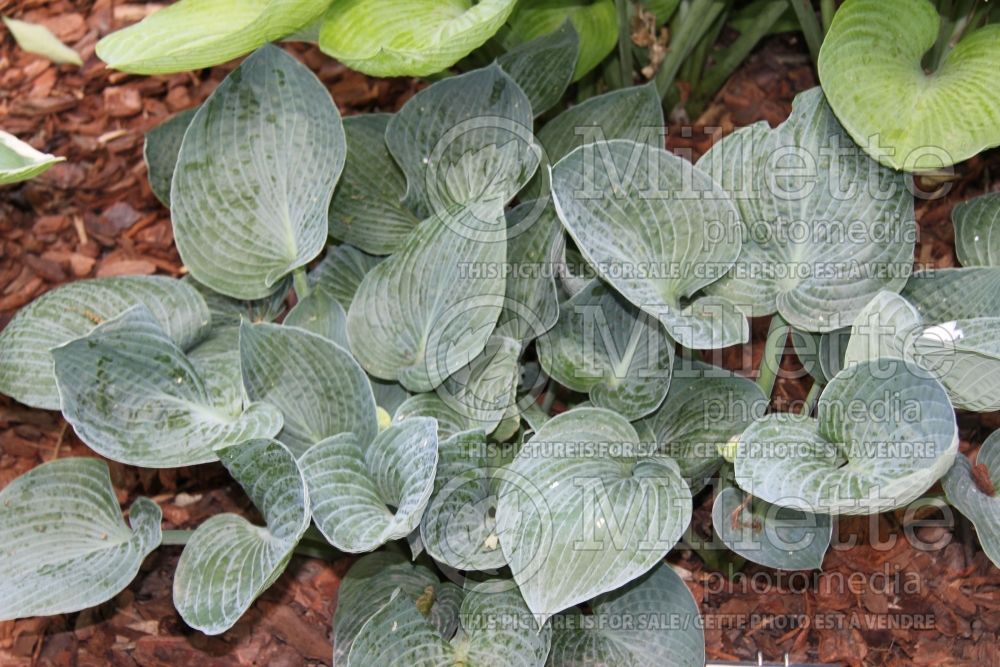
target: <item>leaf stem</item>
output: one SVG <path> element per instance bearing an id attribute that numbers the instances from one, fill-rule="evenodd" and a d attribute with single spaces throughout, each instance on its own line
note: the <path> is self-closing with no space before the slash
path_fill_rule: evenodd
<path id="1" fill-rule="evenodd" d="M 757 383 L 766 396 L 770 399 L 784 353 L 789 331 L 786 321 L 777 312 L 772 316 L 758 372 Z"/>
<path id="2" fill-rule="evenodd" d="M 162 536 L 161 545 L 166 546 L 180 545 L 181 546 L 186 545 L 194 531 L 190 529 L 179 529 L 175 530 L 162 530 Z"/>
<path id="3" fill-rule="evenodd" d="M 308 281 L 305 267 L 302 266 L 295 269 L 293 273 L 293 279 L 294 287 L 297 299 L 300 301 L 309 296 L 311 290 Z"/>
<path id="4" fill-rule="evenodd" d="M 814 381 L 804 401 L 803 406 L 802 415 L 809 416 L 814 412 L 817 401 L 824 387 L 819 381 L 814 380 Z"/>
<path id="5" fill-rule="evenodd" d="M 821 15 L 823 34 L 828 33 L 836 11 L 836 5 L 835 0 L 821 0 Z"/>
<path id="6" fill-rule="evenodd" d="M 796 14 L 812 58 L 814 64 L 818 62 L 819 53 L 823 38 L 823 33 L 819 21 L 813 8 L 811 0 L 788 0 Z"/>
<path id="7" fill-rule="evenodd" d="M 621 87 L 631 86 L 633 81 L 632 72 L 631 23 L 630 0 L 616 0 L 619 27 L 618 34 L 618 59 L 621 75 Z"/>

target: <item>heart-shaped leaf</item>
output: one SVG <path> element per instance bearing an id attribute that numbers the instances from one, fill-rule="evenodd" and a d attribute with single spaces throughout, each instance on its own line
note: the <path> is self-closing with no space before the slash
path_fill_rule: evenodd
<path id="1" fill-rule="evenodd" d="M 161 511 L 155 503 L 142 497 L 136 499 L 129 510 L 131 529 L 124 523 L 106 463 L 93 458 L 67 458 L 44 463 L 15 479 L 0 491 L 0 620 L 69 613 L 95 606 L 115 596 L 132 581 L 145 557 L 161 543 Z"/>
<path id="2" fill-rule="evenodd" d="M 149 183 L 154 194 L 163 205 L 169 207 L 171 184 L 183 138 L 186 131 L 199 107 L 196 107 L 177 113 L 145 133 L 143 155 L 147 168 Z"/>
<path id="3" fill-rule="evenodd" d="M 308 280 L 312 288 L 320 292 L 324 292 L 336 299 L 346 311 L 350 308 L 353 298 L 365 275 L 378 264 L 381 260 L 349 245 L 340 245 L 329 249 L 325 257 L 309 274 Z"/>
<path id="4" fill-rule="evenodd" d="M 374 399 L 367 377 L 348 352 L 330 340 L 301 329 L 270 324 L 244 324 L 240 331 L 240 346 L 244 385 L 249 397 L 276 406 L 284 416 L 284 427 L 278 436 L 296 455 L 300 455 L 317 442 L 335 435 L 350 432 L 365 446 L 379 432 Z"/>
<path id="5" fill-rule="evenodd" d="M 938 39 L 940 19 L 936 7 L 926 0 L 847 0 L 838 11 L 821 47 L 818 63 L 819 76 L 834 111 L 852 137 L 883 164 L 908 171 L 937 168 L 954 164 L 1000 143 L 1000 129 L 995 121 L 1000 111 L 1000 25 L 992 24 L 966 34 L 929 75 L 922 65 L 924 55 Z"/>
<path id="6" fill-rule="evenodd" d="M 327 211 L 347 151 L 340 117 L 325 87 L 306 67 L 277 47 L 267 46 L 254 53 L 229 75 L 195 114 L 183 138 L 171 187 L 171 212 L 178 251 L 193 276 L 212 289 L 238 299 L 260 299 L 275 291 L 281 279 L 317 256 L 327 240 Z"/>
<path id="7" fill-rule="evenodd" d="M 375 255 L 386 255 L 396 251 L 420 220 L 401 202 L 406 193 L 406 179 L 387 148 L 384 133 L 392 115 L 377 113 L 349 117 L 344 120 L 347 150 L 343 173 L 334 193 L 329 210 L 329 226 L 331 236 Z"/>
<path id="8" fill-rule="evenodd" d="M 216 404 L 199 371 L 164 331 L 147 307 L 140 304 L 99 325 L 91 333 L 52 350 L 63 415 L 83 441 L 103 456 L 132 465 L 157 468 L 191 465 L 217 460 L 215 450 L 250 439 L 272 437 L 282 428 L 282 418 L 277 409 L 265 403 L 255 403 L 242 410 L 242 402 L 235 405 L 229 400 Z"/>
<path id="9" fill-rule="evenodd" d="M 60 409 L 60 403 L 50 350 L 89 333 L 98 325 L 119 315 L 130 307 L 142 303 L 149 309 L 171 339 L 182 349 L 188 349 L 206 333 L 211 319 L 205 302 L 190 285 L 169 278 L 128 276 L 79 281 L 64 285 L 45 294 L 20 310 L 11 322 L 0 333 L 0 391 L 29 406 L 47 409 Z"/>
<path id="10" fill-rule="evenodd" d="M 559 218 L 583 254 L 600 276 L 634 305 L 660 320 L 672 337 L 686 347 L 699 349 L 724 347 L 748 340 L 748 323 L 732 302 L 720 297 L 694 297 L 695 293 L 721 276 L 738 258 L 743 237 L 737 207 L 706 172 L 662 149 L 630 141 L 616 140 L 586 145 L 571 152 L 552 168 L 552 189 Z"/>
<path id="11" fill-rule="evenodd" d="M 521 3 L 510 19 L 510 32 L 506 40 L 509 47 L 558 30 L 568 19 L 579 36 L 579 53 L 572 80 L 577 80 L 595 68 L 615 47 L 618 24 L 614 0 L 598 0 L 591 2 L 584 0 L 537 0 L 529 3 Z"/>
<path id="12" fill-rule="evenodd" d="M 315 444 L 303 454 L 300 461 L 313 501 L 313 517 L 324 536 L 340 550 L 355 553 L 370 551 L 387 542 L 405 537 L 418 527 L 422 513 L 431 495 L 438 456 L 438 444 L 435 420 L 427 418 L 410 418 L 380 433 L 369 443 L 353 433 L 343 433 Z"/>
<path id="13" fill-rule="evenodd" d="M 335 0 L 324 17 L 319 36 L 320 49 L 351 68 L 375 77 L 408 76 L 425 76 L 447 69 L 487 41 L 506 21 L 517 0 L 484 0 L 474 3 L 469 0 L 449 0 L 443 3 L 435 0 L 418 0 L 401 4 L 392 0 Z"/>
<path id="14" fill-rule="evenodd" d="M 666 334 L 657 320 L 634 306 L 600 280 L 593 280 L 587 287 L 562 304 L 559 319 L 555 327 L 538 340 L 538 357 L 545 371 L 558 382 L 576 391 L 588 392 L 593 406 L 614 410 L 629 420 L 636 420 L 651 413 L 662 403 L 670 385 L 675 344 Z"/>
<path id="15" fill-rule="evenodd" d="M 232 627 L 258 596 L 280 576 L 289 562 L 293 550 L 309 524 L 310 503 L 305 481 L 290 451 L 278 441 L 261 439 L 248 441 L 221 451 L 219 457 L 231 475 L 241 486 L 264 518 L 267 527 L 260 527 L 235 514 L 219 514 L 208 519 L 197 528 L 183 550 L 174 576 L 173 595 L 175 607 L 188 625 L 208 635 L 220 634 Z"/>
<path id="16" fill-rule="evenodd" d="M 556 30 L 520 44 L 499 57 L 497 62 L 518 84 L 530 100 L 533 112 L 536 117 L 549 110 L 559 102 L 572 80 L 580 47 L 580 41 L 571 22 L 567 20 Z"/>
<path id="17" fill-rule="evenodd" d="M 139 23 L 106 36 L 97 44 L 97 55 L 112 68 L 138 74 L 161 74 L 201 69 L 223 63 L 243 55 L 265 44 L 290 34 L 319 17 L 329 4 L 327 0 L 183 0 L 152 14 Z"/>
<path id="18" fill-rule="evenodd" d="M 597 408 L 576 408 L 548 420 L 521 449 L 505 471 L 496 514 L 496 530 L 505 556 L 526 603 L 541 625 L 552 614 L 623 585 L 655 566 L 680 537 L 691 517 L 691 494 L 672 461 L 654 455 L 650 443 L 642 444 L 632 425 L 617 413 Z"/>
<path id="19" fill-rule="evenodd" d="M 0 185 L 10 184 L 28 180 L 46 171 L 53 165 L 66 159 L 41 152 L 7 132 L 0 131 Z"/>
<path id="20" fill-rule="evenodd" d="M 799 330 L 824 332 L 849 325 L 878 290 L 900 291 L 910 273 L 916 232 L 913 205 L 905 175 L 880 166 L 851 142 L 827 104 L 819 87 L 797 95 L 790 118 L 773 130 L 763 122 L 739 130 L 718 143 L 697 162 L 699 167 L 712 175 L 737 202 L 745 229 L 741 255 L 729 273 L 705 291 L 728 299 L 753 316 L 777 312 Z"/>
<path id="21" fill-rule="evenodd" d="M 1000 485 L 1000 430 L 991 434 L 981 446 L 974 465 L 964 456 L 958 456 L 953 467 L 943 479 L 942 484 L 949 502 L 973 523 L 984 552 L 996 566 L 1000 568 L 1000 498 L 995 491 Z"/>
<path id="22" fill-rule="evenodd" d="M 829 382 L 819 399 L 816 419 L 789 413 L 772 413 L 750 425 L 740 437 L 734 462 L 736 482 L 747 492 L 771 504 L 815 513 L 870 514 L 902 507 L 921 495 L 949 469 L 957 452 L 958 435 L 953 408 L 942 385 L 912 362 L 895 359 L 850 364 Z"/>
<path id="23" fill-rule="evenodd" d="M 283 323 L 287 326 L 293 326 L 301 328 L 321 336 L 330 340 L 347 350 L 349 346 L 347 331 L 347 315 L 343 308 L 335 298 L 324 292 L 315 292 L 300 300 L 287 314 Z"/>
<path id="24" fill-rule="evenodd" d="M 668 564 L 661 563 L 649 572 L 618 590 L 599 596 L 590 602 L 591 614 L 586 616 L 575 610 L 558 616 L 551 621 L 554 628 L 548 665 L 628 665 L 636 667 L 658 667 L 668 660 L 671 667 L 702 667 L 705 663 L 705 639 L 697 604 L 683 581 Z"/>
<path id="25" fill-rule="evenodd" d="M 951 212 L 955 230 L 955 250 L 960 263 L 966 267 L 986 266 L 991 267 L 1000 267 L 1000 193 L 989 193 L 958 204 Z"/>

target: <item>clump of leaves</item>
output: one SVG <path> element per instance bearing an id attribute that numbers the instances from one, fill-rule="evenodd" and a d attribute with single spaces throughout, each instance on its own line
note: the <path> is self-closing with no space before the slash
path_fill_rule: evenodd
<path id="1" fill-rule="evenodd" d="M 484 664 L 704 664 L 704 641 L 693 597 L 665 560 L 690 524 L 694 497 L 717 472 L 721 480 L 712 521 L 722 542 L 744 557 L 777 568 L 819 567 L 837 514 L 870 514 L 909 504 L 943 476 L 948 495 L 974 519 L 993 558 L 996 520 L 985 482 L 997 477 L 986 446 L 972 476 L 960 456 L 953 404 L 991 410 L 997 279 L 992 265 L 910 278 L 912 203 L 899 173 L 879 166 L 849 140 L 818 88 L 799 95 L 791 118 L 777 129 L 757 125 L 732 134 L 695 165 L 663 150 L 661 98 L 650 85 L 617 90 L 556 113 L 540 128 L 537 111 L 554 107 L 574 75 L 578 45 L 567 28 L 525 43 L 518 56 L 432 84 L 397 112 L 342 120 L 325 90 L 308 70 L 278 48 L 265 45 L 245 60 L 199 109 L 178 116 L 147 135 L 146 156 L 155 193 L 170 206 L 177 243 L 190 278 L 126 277 L 76 282 L 52 291 L 22 310 L 0 335 L 0 390 L 31 406 L 60 410 L 82 440 L 106 458 L 151 469 L 220 461 L 258 507 L 263 526 L 226 513 L 166 540 L 185 544 L 175 577 L 174 603 L 187 624 L 208 634 L 225 632 L 282 573 L 296 550 L 364 553 L 342 582 L 333 627 L 336 665 L 400 664 L 417 653 L 433 665 Z M 102 461 L 79 458 L 46 463 L 0 490 L 0 619 L 75 611 L 114 597 L 162 539 L 159 508 L 147 498 L 133 501 L 126 526 Z M 791 324 L 799 350 L 853 322 L 847 355 L 814 371 L 823 394 L 800 414 L 766 413 L 776 365 Z M 774 318 L 758 383 L 698 360 L 693 353 L 748 342 L 748 315 Z M 964 256 L 990 264 L 993 215 L 973 204 L 958 212 Z M 921 331 L 912 347 L 902 326 L 872 347 L 862 326 L 871 312 L 901 317 Z M 928 362 L 939 329 L 959 344 L 950 372 Z M 809 174 L 778 158 L 824 155 Z M 833 223 L 853 224 L 858 233 L 846 242 L 831 236 Z M 844 182 L 861 189 L 849 198 L 829 194 Z M 805 240 L 783 236 L 789 224 L 806 233 Z M 556 393 L 568 409 L 551 415 Z"/>

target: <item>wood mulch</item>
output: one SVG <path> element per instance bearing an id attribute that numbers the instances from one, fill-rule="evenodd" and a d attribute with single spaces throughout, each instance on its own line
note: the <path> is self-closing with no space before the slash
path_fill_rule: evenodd
<path id="1" fill-rule="evenodd" d="M 83 56 L 84 67 L 58 66 L 19 51 L 8 34 L 0 34 L 0 126 L 42 150 L 68 158 L 36 180 L 0 190 L 0 329 L 30 300 L 67 280 L 123 274 L 183 274 L 173 241 L 168 212 L 151 194 L 142 157 L 143 133 L 175 112 L 202 102 L 232 66 L 170 76 L 138 77 L 107 70 L 93 54 L 96 40 L 111 30 L 141 18 L 158 5 L 91 1 L 0 0 L 0 13 L 44 24 Z M 669 558 L 684 571 L 705 617 L 708 655 L 717 659 L 782 659 L 862 665 L 1000 665 L 1000 573 L 984 556 L 967 524 L 916 527 L 916 535 L 936 548 L 918 551 L 902 536 L 914 519 L 891 513 L 874 519 L 841 520 L 838 541 L 861 545 L 830 550 L 821 572 L 783 575 L 749 565 L 732 581 L 706 566 L 694 553 L 680 550 Z M 286 573 L 230 632 L 209 638 L 187 628 L 171 606 L 171 576 L 181 549 L 162 546 L 147 559 L 133 584 L 107 604 L 81 613 L 0 623 L 0 665 L 285 666 L 330 664 L 329 632 L 334 596 L 350 559 L 331 562 L 295 557 Z M 793 95 L 817 83 L 804 50 L 792 37 L 771 38 L 730 81 L 691 131 L 671 127 L 669 147 L 695 158 L 718 136 L 762 118 L 776 125 L 787 116 Z M 114 483 L 123 504 L 141 494 L 153 498 L 164 509 L 164 528 L 194 526 L 221 511 L 251 512 L 247 499 L 218 464 L 170 470 L 141 470 L 110 462 Z M 0 487 L 40 463 L 60 456 L 93 456 L 56 412 L 32 410 L 0 397 Z M 955 202 L 999 186 L 1000 156 L 995 152 L 960 165 L 948 197 L 918 204 L 920 237 L 915 260 L 923 266 L 952 266 L 955 262 L 949 212 Z M 343 113 L 397 109 L 419 86 L 413 79 L 375 80 L 350 71 L 309 47 L 288 46 L 329 88 Z M 963 452 L 970 453 L 1000 422 L 996 414 L 960 416 Z M 779 379 L 774 403 L 777 410 L 805 397 L 809 380 Z M 704 493 L 694 519 L 695 530 L 709 535 L 711 496 Z M 767 323 L 755 320 L 752 358 L 758 364 Z M 726 351 L 720 360 L 730 367 L 742 367 L 736 351 Z M 790 354 L 785 366 L 793 371 L 797 364 Z"/>

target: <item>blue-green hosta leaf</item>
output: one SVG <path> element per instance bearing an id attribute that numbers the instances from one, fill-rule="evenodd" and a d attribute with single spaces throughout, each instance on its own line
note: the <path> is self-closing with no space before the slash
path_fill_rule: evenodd
<path id="1" fill-rule="evenodd" d="M 278 437 L 298 456 L 320 440 L 346 432 L 354 433 L 363 446 L 370 442 L 378 431 L 375 402 L 368 379 L 348 351 L 330 340 L 302 329 L 269 324 L 244 324 L 240 328 L 240 346 L 244 386 L 249 397 L 276 406 L 284 416 L 284 427 Z"/>
<path id="2" fill-rule="evenodd" d="M 508 411 L 515 407 L 520 370 L 518 361 L 521 345 L 519 341 L 504 336 L 494 335 L 488 340 L 483 352 L 468 364 L 451 375 L 436 390 L 437 395 L 472 427 L 481 429 L 487 433 L 492 433 Z"/>
<path id="3" fill-rule="evenodd" d="M 699 617 L 698 605 L 682 580 L 668 564 L 660 563 L 653 570 L 618 590 L 603 594 L 591 601 L 591 615 L 585 615 L 574 609 L 553 619 L 552 649 L 547 664 L 553 667 L 576 665 L 627 665 L 631 667 L 659 667 L 666 664 L 676 667 L 701 667 L 705 662 L 705 636 Z"/>
<path id="4" fill-rule="evenodd" d="M 178 252 L 193 276 L 211 289 L 238 299 L 258 299 L 272 294 L 285 276 L 318 256 L 327 239 L 329 201 L 345 160 L 346 148 L 340 116 L 323 84 L 302 64 L 276 47 L 266 45 L 249 57 L 225 79 L 195 114 L 182 140 L 171 188 L 171 210 Z"/>
<path id="5" fill-rule="evenodd" d="M 210 404 L 229 414 L 239 414 L 245 404 L 250 402 L 243 387 L 239 343 L 239 328 L 235 326 L 225 326 L 212 329 L 205 338 L 187 352 L 187 357 L 195 371 L 202 381 Z"/>
<path id="6" fill-rule="evenodd" d="M 326 14 L 320 29 L 319 44 L 325 53 L 351 68 L 375 77 L 408 76 L 425 76 L 447 69 L 487 41 L 505 23 L 517 0 L 483 0 L 475 4 L 470 0 L 418 0 L 402 3 L 391 0 L 335 0 Z"/>
<path id="7" fill-rule="evenodd" d="M 175 574 L 173 588 L 174 604 L 186 624 L 208 635 L 219 634 L 231 628 L 258 596 L 266 590 L 282 573 L 290 560 L 293 550 L 310 523 L 310 500 L 304 479 L 291 452 L 278 441 L 261 439 L 248 441 L 221 451 L 219 455 L 226 468 L 247 494 L 266 522 L 266 527 L 256 526 L 240 516 L 226 513 L 211 517 L 197 528 L 182 552 Z"/>
<path id="8" fill-rule="evenodd" d="M 282 416 L 273 406 L 262 403 L 249 404 L 244 411 L 242 401 L 235 403 L 220 395 L 218 403 L 194 364 L 164 331 L 148 308 L 141 304 L 98 326 L 92 332 L 52 350 L 63 414 L 82 440 L 95 451 L 111 459 L 132 465 L 157 468 L 185 466 L 217 460 L 216 450 L 248 439 L 271 437 L 282 428 Z"/>
<path id="9" fill-rule="evenodd" d="M 0 17 L 13 36 L 19 47 L 26 52 L 42 56 L 57 64 L 70 64 L 82 66 L 83 62 L 79 54 L 71 48 L 62 43 L 45 25 L 35 24 L 6 17 Z"/>
<path id="10" fill-rule="evenodd" d="M 458 411 L 452 403 L 447 402 L 436 392 L 416 394 L 409 397 L 398 406 L 393 415 L 393 423 L 399 423 L 412 417 L 430 417 L 436 420 L 439 440 L 443 441 L 457 434 L 474 428 L 473 424 L 466 414 Z"/>
<path id="11" fill-rule="evenodd" d="M 823 334 L 793 329 L 791 333 L 792 344 L 800 361 L 805 369 L 818 381 L 825 384 L 845 366 L 845 356 L 850 339 L 851 327 L 843 327 Z M 894 294 L 888 291 L 883 294 Z M 877 298 L 884 292 L 880 292 Z"/>
<path id="12" fill-rule="evenodd" d="M 506 467 L 495 520 L 501 547 L 526 603 L 540 623 L 563 609 L 624 585 L 655 566 L 677 541 L 691 518 L 691 494 L 672 460 L 652 455 L 650 443 L 641 444 L 633 426 L 617 413 L 598 408 L 576 408 L 548 420 L 520 450 L 512 463 Z"/>
<path id="13" fill-rule="evenodd" d="M 0 131 L 0 185 L 11 184 L 31 179 L 49 169 L 53 165 L 66 159 L 43 153 L 6 132 Z"/>
<path id="14" fill-rule="evenodd" d="M 502 214 L 498 214 L 495 231 L 471 231 L 479 219 L 467 208 L 460 213 L 424 220 L 408 238 L 400 250 L 365 275 L 348 312 L 348 331 L 354 355 L 365 369 L 376 377 L 398 381 L 410 391 L 423 392 L 433 389 L 483 351 L 504 303 L 504 278 L 501 271 L 489 270 L 478 276 L 469 273 L 479 267 L 494 268 L 503 265 L 506 253 Z M 464 221 L 472 221 L 472 226 L 464 228 Z"/>
<path id="15" fill-rule="evenodd" d="M 389 152 L 385 142 L 385 133 L 391 114 L 376 113 L 359 115 L 344 119 L 347 150 L 343 173 L 331 201 L 329 212 L 330 235 L 375 255 L 386 255 L 395 252 L 420 220 L 401 202 L 406 193 L 406 179 Z"/>
<path id="16" fill-rule="evenodd" d="M 880 166 L 852 143 L 830 109 L 818 87 L 797 95 L 789 119 L 773 130 L 762 122 L 737 131 L 710 149 L 696 164 L 716 179 L 738 204 L 745 229 L 741 255 L 729 273 L 705 291 L 727 298 L 752 315 L 779 312 L 792 326 L 807 331 L 825 332 L 848 325 L 879 290 L 900 291 L 911 271 L 916 228 L 912 201 L 905 175 Z"/>
<path id="17" fill-rule="evenodd" d="M 391 416 L 406 400 L 410 398 L 410 394 L 400 384 L 390 381 L 380 380 L 376 378 L 369 378 L 376 403 L 377 406 L 383 409 Z"/>
<path id="18" fill-rule="evenodd" d="M 248 53 L 265 44 L 291 34 L 320 16 L 329 4 L 327 0 L 182 0 L 149 16 L 139 23 L 106 36 L 97 44 L 97 55 L 112 68 L 138 74 L 161 74 L 200 69 L 223 63 Z"/>
<path id="19" fill-rule="evenodd" d="M 530 101 L 510 76 L 496 64 L 464 74 L 444 79 L 417 93 L 389 120 L 385 137 L 386 144 L 405 175 L 407 183 L 405 204 L 420 216 L 453 214 L 454 205 L 480 210 L 480 221 L 460 214 L 453 222 L 457 229 L 469 227 L 468 233 L 474 235 L 479 229 L 496 230 L 496 214 L 532 177 L 540 161 L 541 147 L 536 143 L 532 132 L 533 118 Z"/>
<path id="20" fill-rule="evenodd" d="M 16 478 L 0 491 L 0 620 L 74 612 L 95 606 L 115 596 L 132 581 L 146 555 L 159 545 L 161 511 L 155 503 L 142 497 L 135 500 L 129 510 L 131 530 L 124 522 L 105 462 L 89 458 L 67 458 L 45 463 Z"/>
<path id="21" fill-rule="evenodd" d="M 913 363 L 896 359 L 850 364 L 829 382 L 819 399 L 816 419 L 789 413 L 772 413 L 750 425 L 741 435 L 734 464 L 736 481 L 745 491 L 772 504 L 816 513 L 843 514 L 872 514 L 904 506 L 921 495 L 949 469 L 957 452 L 958 435 L 953 408 L 942 385 Z"/>
<path id="22" fill-rule="evenodd" d="M 877 294 L 855 319 L 845 354 L 845 365 L 856 362 L 864 362 L 880 358 L 901 359 L 913 359 L 913 339 L 922 325 L 922 319 L 918 311 L 903 297 L 893 292 L 884 291 Z"/>
<path id="23" fill-rule="evenodd" d="M 297 303 L 288 313 L 283 323 L 289 326 L 295 326 L 319 335 L 332 341 L 347 350 L 349 346 L 347 334 L 347 315 L 340 303 L 333 297 L 326 293 L 317 291 L 308 295 Z"/>
<path id="24" fill-rule="evenodd" d="M 575 391 L 588 393 L 593 406 L 616 411 L 630 421 L 649 415 L 662 403 L 670 385 L 675 344 L 666 334 L 657 320 L 634 306 L 602 281 L 594 279 L 584 289 L 562 304 L 559 320 L 554 328 L 538 340 L 538 357 L 544 369 L 553 379 Z"/>
<path id="25" fill-rule="evenodd" d="M 146 305 L 173 341 L 182 349 L 190 348 L 207 332 L 211 318 L 204 301 L 190 285 L 169 278 L 127 276 L 73 282 L 48 292 L 20 310 L 0 334 L 0 391 L 29 406 L 47 409 L 59 409 L 60 405 L 50 350 L 89 333 L 99 324 L 119 315 L 130 307 L 140 303 Z"/>
<path id="26" fill-rule="evenodd" d="M 329 541 L 340 550 L 355 553 L 370 551 L 387 542 L 405 537 L 418 527 L 422 513 L 431 495 L 438 456 L 438 441 L 435 420 L 421 417 L 408 419 L 381 432 L 371 442 L 362 440 L 355 433 L 345 433 L 320 441 L 305 452 L 300 461 L 313 501 L 313 516 L 317 525 Z"/>
<path id="27" fill-rule="evenodd" d="M 284 312 L 286 299 L 292 283 L 291 277 L 285 279 L 276 291 L 269 295 L 260 299 L 248 300 L 235 299 L 216 292 L 187 275 L 182 280 L 193 287 L 203 298 L 211 315 L 212 328 L 238 326 L 244 319 L 253 322 L 273 322 Z"/>
<path id="28" fill-rule="evenodd" d="M 977 484 L 972 475 L 973 464 L 964 456 L 958 456 L 953 467 L 943 479 L 942 484 L 949 502 L 971 521 L 975 527 L 981 544 L 985 553 L 996 566 L 1000 568 L 1000 498 L 995 491 L 1000 485 L 1000 430 L 991 434 L 979 449 L 975 466 L 984 466 L 980 473 L 988 476 L 994 491 L 991 496 L 983 485 Z"/>
<path id="29" fill-rule="evenodd" d="M 506 40 L 509 47 L 552 32 L 560 28 L 568 18 L 579 37 L 579 52 L 573 76 L 575 82 L 598 65 L 615 48 L 618 24 L 614 0 L 597 0 L 593 2 L 585 0 L 537 0 L 533 2 L 522 2 L 511 17 L 510 22 L 511 31 Z"/>
<path id="30" fill-rule="evenodd" d="M 828 514 L 814 514 L 770 504 L 754 497 L 746 505 L 747 494 L 730 485 L 715 497 L 712 512 L 713 529 L 727 547 L 748 560 L 769 567 L 786 570 L 819 569 L 832 537 L 832 520 Z"/>
<path id="31" fill-rule="evenodd" d="M 153 193 L 164 206 L 170 207 L 171 183 L 183 137 L 198 108 L 194 107 L 177 113 L 145 133 L 143 156 L 147 166 L 148 178 Z"/>
<path id="32" fill-rule="evenodd" d="M 985 266 L 1000 267 L 1000 193 L 989 193 L 958 204 L 953 210 L 952 217 L 955 229 L 955 250 L 960 263 L 966 267 Z"/>
<path id="33" fill-rule="evenodd" d="M 536 117 L 547 111 L 559 102 L 572 80 L 580 47 L 580 40 L 571 22 L 567 20 L 556 30 L 516 46 L 497 59 L 498 64 L 516 81 L 530 100 L 533 112 Z"/>
<path id="34" fill-rule="evenodd" d="M 1000 267 L 960 268 L 938 269 L 916 273 L 911 277 L 901 295 L 914 306 L 926 323 L 938 323 L 954 320 L 987 317 L 1000 317 Z"/>
<path id="35" fill-rule="evenodd" d="M 661 321 L 672 337 L 686 347 L 699 349 L 724 347 L 749 340 L 749 329 L 746 320 L 734 303 L 722 297 L 694 297 L 695 293 L 724 274 L 739 256 L 742 239 L 740 216 L 733 202 L 706 172 L 662 149 L 630 141 L 616 140 L 596 143 L 576 149 L 552 168 L 552 189 L 559 218 L 586 259 L 597 269 L 598 274 L 633 304 Z"/>
<path id="36" fill-rule="evenodd" d="M 349 310 L 355 294 L 365 275 L 378 264 L 381 260 L 349 245 L 330 247 L 326 255 L 321 261 L 308 275 L 308 280 L 311 287 L 320 292 L 324 292 L 335 298 L 345 310 Z"/>
<path id="37" fill-rule="evenodd" d="M 467 584 L 460 611 L 460 626 L 454 637 L 442 637 L 435 626 L 405 594 L 395 592 L 388 602 L 365 623 L 352 644 L 347 663 L 348 667 L 366 667 L 372 665 L 412 665 L 416 667 L 451 667 L 455 665 L 474 665 L 516 667 L 543 667 L 550 648 L 551 630 L 547 625 L 539 630 L 533 626 L 531 615 L 517 591 L 498 580 L 489 580 L 480 584 Z"/>
<path id="38" fill-rule="evenodd" d="M 334 615 L 332 637 L 334 646 L 333 667 L 344 667 L 352 643 L 365 622 L 388 602 L 398 588 L 401 595 L 415 604 L 419 598 L 430 622 L 441 637 L 453 637 L 459 622 L 459 610 L 464 594 L 461 588 L 450 582 L 441 582 L 435 572 L 423 564 L 411 563 L 409 559 L 396 551 L 380 551 L 358 559 L 344 577 L 338 589 Z"/>
<path id="39" fill-rule="evenodd" d="M 921 61 L 938 39 L 940 19 L 936 7 L 928 0 L 848 0 L 838 11 L 823 43 L 818 62 L 819 77 L 834 110 L 853 139 L 884 164 L 908 171 L 937 168 L 954 164 L 1000 143 L 1000 69 L 996 68 L 1000 52 L 1000 25 L 992 24 L 964 35 L 933 73 L 926 74 Z"/>

